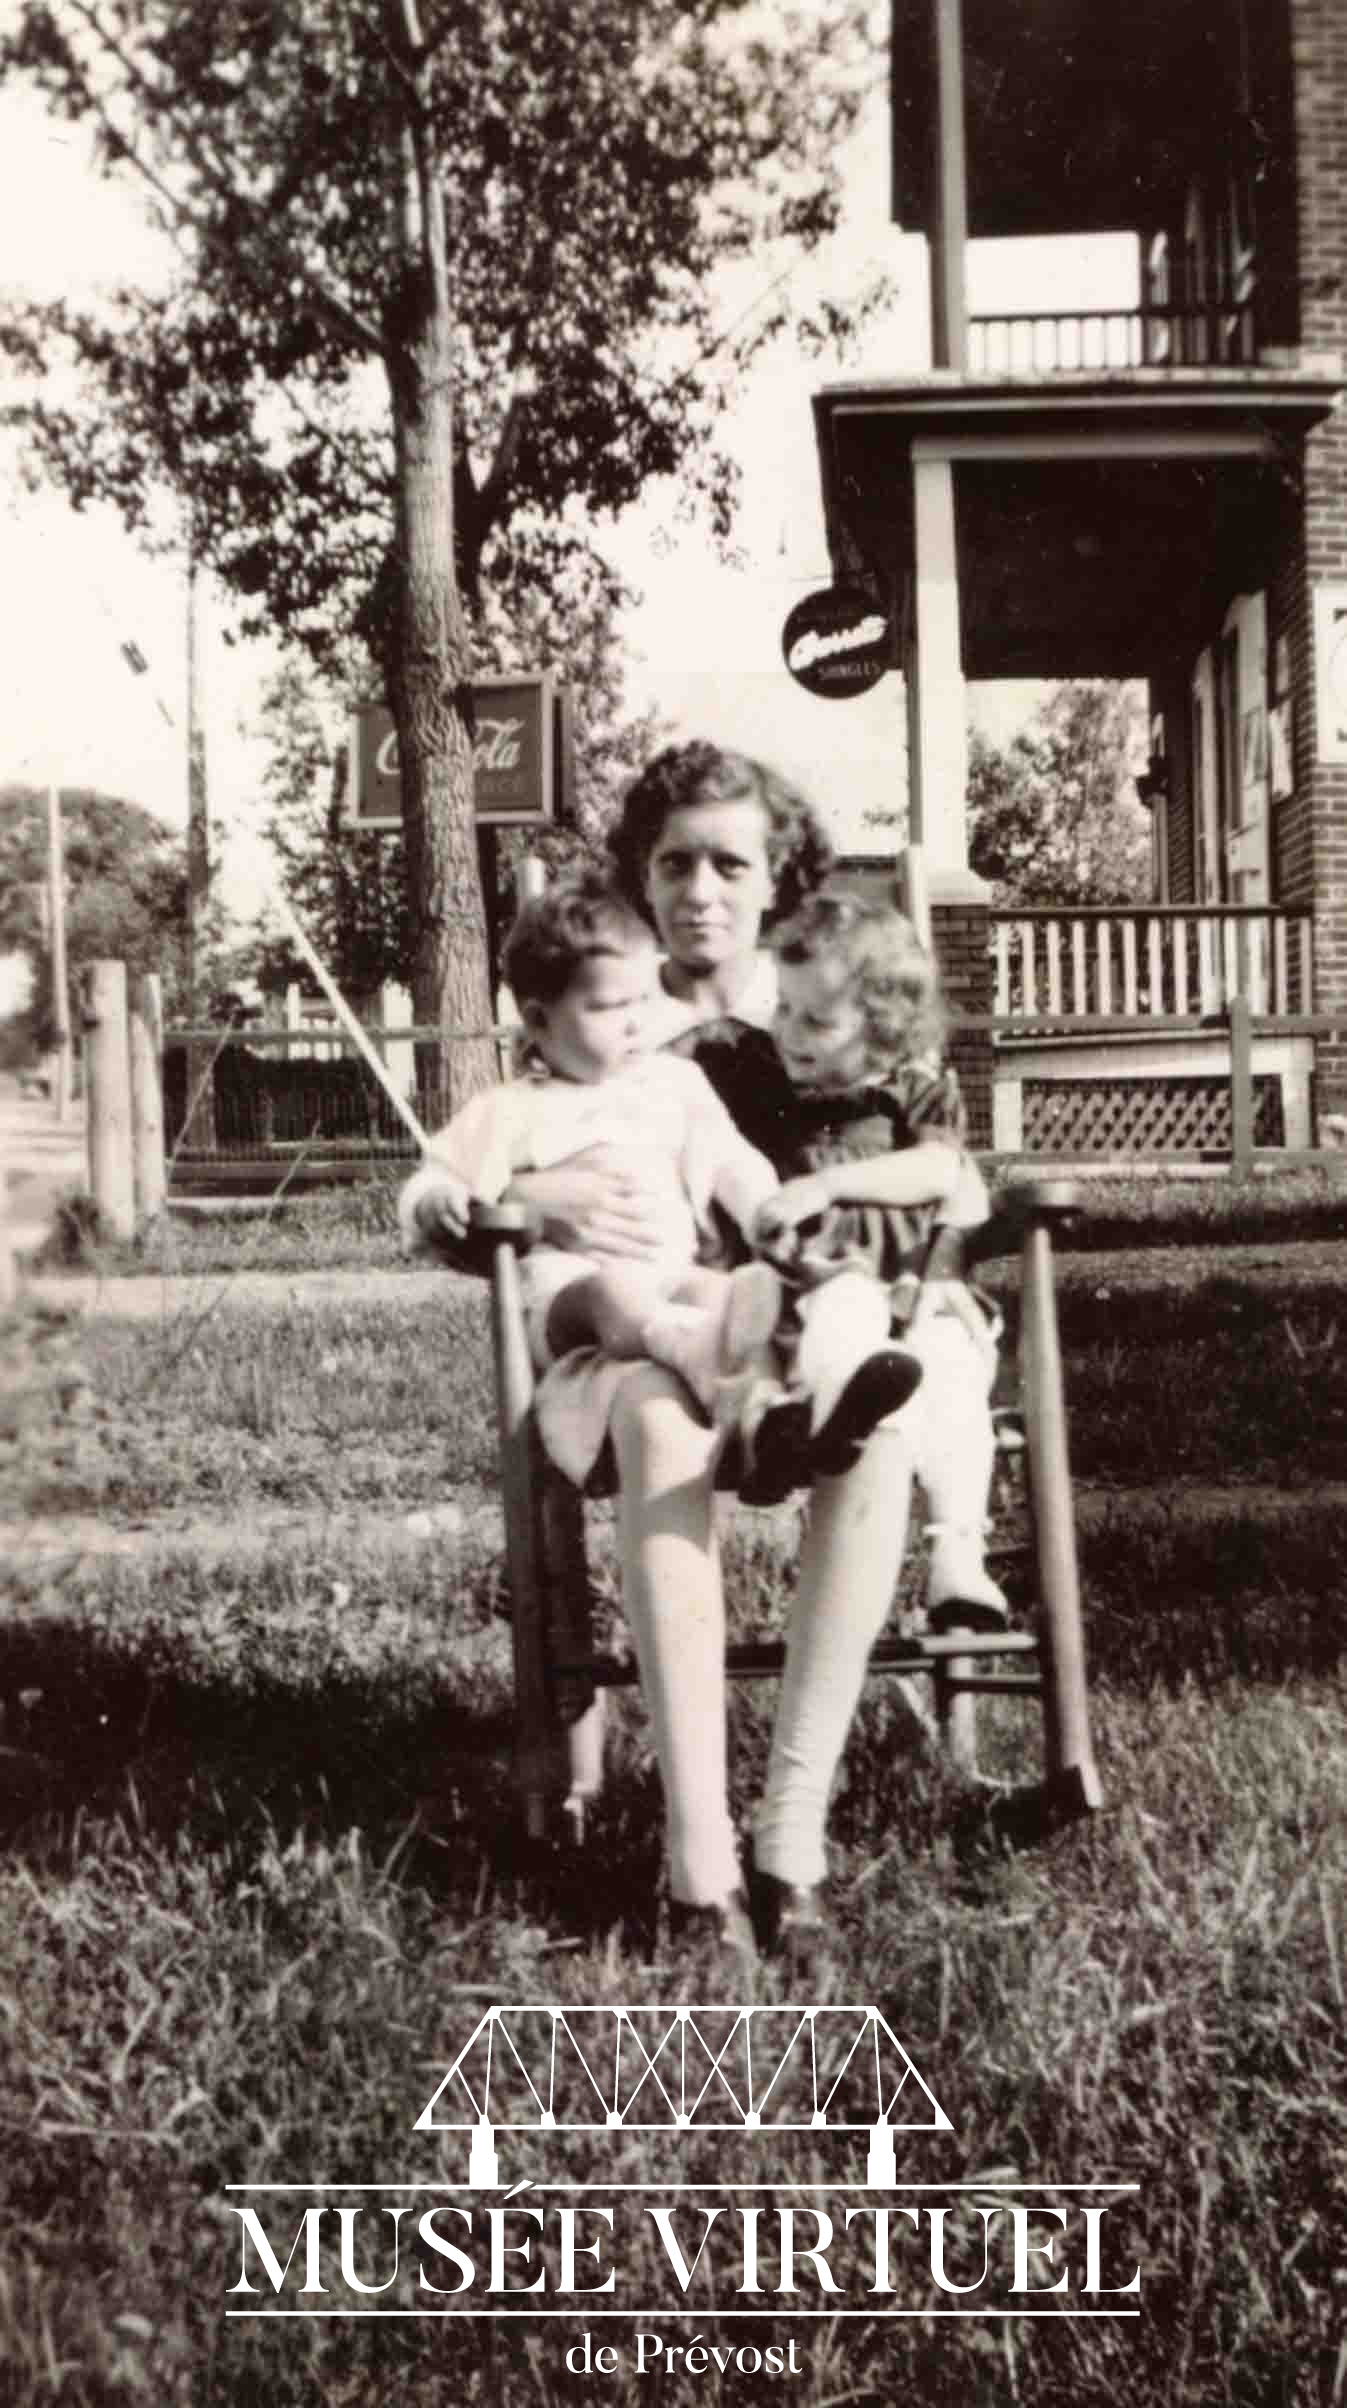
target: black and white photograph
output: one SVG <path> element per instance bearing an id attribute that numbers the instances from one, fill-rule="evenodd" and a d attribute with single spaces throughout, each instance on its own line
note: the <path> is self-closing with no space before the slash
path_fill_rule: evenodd
<path id="1" fill-rule="evenodd" d="M 0 2399 L 22 2408 L 1347 2408 L 1347 5 L 1324 0 L 0 0 Z"/>

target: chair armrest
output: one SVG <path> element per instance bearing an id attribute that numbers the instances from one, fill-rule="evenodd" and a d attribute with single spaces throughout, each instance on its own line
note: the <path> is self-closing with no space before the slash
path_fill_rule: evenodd
<path id="1" fill-rule="evenodd" d="M 474 1277 L 490 1278 L 495 1251 L 503 1242 L 522 1254 L 537 1242 L 542 1230 L 537 1213 L 528 1205 L 503 1203 L 488 1204 L 476 1199 L 472 1200 L 470 1228 L 465 1237 L 457 1240 L 444 1231 L 424 1240 L 425 1246 L 447 1267 Z"/>
<path id="2" fill-rule="evenodd" d="M 1045 1227 L 1054 1238 L 1068 1228 L 1085 1208 L 1081 1183 L 1064 1178 L 1014 1179 L 999 1194 L 990 1220 L 966 1233 L 966 1262 L 970 1268 L 979 1262 L 1020 1252 L 1027 1229 L 1035 1225 Z"/>

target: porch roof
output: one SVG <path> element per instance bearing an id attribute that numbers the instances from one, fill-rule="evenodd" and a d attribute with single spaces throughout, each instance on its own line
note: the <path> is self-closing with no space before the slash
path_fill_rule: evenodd
<path id="1" fill-rule="evenodd" d="M 961 0 L 960 12 L 970 232 L 974 236 L 1037 235 L 1140 228 L 1162 222 L 1196 155 L 1227 158 L 1237 128 L 1247 128 L 1263 178 L 1285 175 L 1292 152 L 1288 0 L 1129 0 L 1125 7 L 1089 0 Z M 937 123 L 936 0 L 892 0 L 892 215 L 910 230 L 929 230 L 935 208 L 930 129 Z"/>
<path id="2" fill-rule="evenodd" d="M 897 629 L 913 569 L 913 459 L 943 454 L 952 460 L 964 674 L 976 678 L 1148 675 L 1166 652 L 1206 641 L 1234 594 L 1266 581 L 1284 521 L 1287 476 L 1296 474 L 1302 437 L 1337 406 L 1343 387 L 1337 359 L 1294 368 L 1162 370 L 1009 379 L 938 371 L 899 380 L 866 379 L 828 385 L 813 403 L 829 550 L 839 577 L 863 576 L 891 601 Z"/>

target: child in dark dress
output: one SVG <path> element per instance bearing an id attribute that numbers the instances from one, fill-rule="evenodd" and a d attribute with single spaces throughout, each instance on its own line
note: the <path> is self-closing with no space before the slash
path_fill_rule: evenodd
<path id="1" fill-rule="evenodd" d="M 982 1560 L 994 1445 L 988 1398 L 996 1360 L 994 1318 L 964 1281 L 922 1278 L 936 1225 L 976 1226 L 988 1213 L 982 1177 L 966 1151 L 966 1123 L 956 1075 L 940 1058 L 944 1021 L 935 965 L 905 917 L 886 905 L 828 893 L 814 897 L 774 935 L 780 997 L 773 1034 L 793 1094 L 769 1149 L 784 1183 L 759 1209 L 753 1240 L 794 1289 L 796 1333 L 789 1373 L 792 1402 L 768 1400 L 755 1433 L 749 1405 L 749 1451 L 769 1466 L 805 1449 L 812 1472 L 836 1473 L 847 1464 L 845 1419 L 829 1396 L 820 1349 L 833 1359 L 843 1323 L 855 1331 L 850 1360 L 882 1365 L 881 1335 L 898 1331 L 925 1375 L 900 1420 L 927 1500 L 932 1548 L 928 1605 L 932 1621 L 995 1629 L 1006 1620 L 1005 1600 Z M 829 1459 L 820 1459 L 817 1438 L 831 1407 Z M 858 1434 L 874 1426 L 856 1398 Z"/>
<path id="2" fill-rule="evenodd" d="M 771 1403 L 745 1441 L 760 1470 L 781 1452 L 783 1416 L 807 1416 L 805 1439 L 816 1430 L 814 1347 L 825 1330 L 832 1344 L 847 1315 L 873 1316 L 878 1293 L 923 1374 L 910 1400 L 876 1429 L 868 1445 L 892 1448 L 891 1509 L 902 1527 L 913 1473 L 923 1489 L 929 1517 L 928 1617 L 935 1627 L 1004 1627 L 1007 1603 L 984 1563 L 984 1534 L 995 1451 L 989 1399 L 996 1358 L 996 1322 L 963 1281 L 924 1277 L 929 1242 L 938 1225 L 974 1225 L 986 1215 L 985 1189 L 965 1147 L 965 1121 L 955 1073 L 941 1062 L 943 1019 L 935 965 L 906 919 L 887 906 L 825 893 L 808 901 L 773 937 L 780 982 L 774 1036 L 793 1094 L 771 1151 L 784 1183 L 759 1210 L 753 1242 L 796 1287 L 800 1330 L 793 1364 L 786 1364 L 794 1401 Z M 828 1800 L 874 1631 L 842 1604 L 795 1614 L 762 1799 L 754 1815 L 753 1872 L 763 1917 L 814 1930 Z M 846 1464 L 814 1461 L 812 1475 L 845 1476 Z"/>

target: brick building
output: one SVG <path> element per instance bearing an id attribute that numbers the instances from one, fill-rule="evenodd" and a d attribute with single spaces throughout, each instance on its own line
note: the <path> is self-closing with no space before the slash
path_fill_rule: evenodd
<path id="1" fill-rule="evenodd" d="M 999 963 L 997 1007 L 1139 1022 L 1133 1032 L 1095 1027 L 1087 1057 L 1038 1064 L 1044 1080 L 1141 1082 L 1144 1067 L 1196 1092 L 1213 1038 L 1177 1028 L 1244 995 L 1260 1017 L 1270 1142 L 1309 1141 L 1316 1111 L 1347 1109 L 1347 418 L 1341 406 L 1347 333 L 1347 4 L 1342 0 L 1128 0 L 893 0 L 893 216 L 930 244 L 932 367 L 928 374 L 830 384 L 813 403 L 834 572 L 884 596 L 907 681 L 911 832 L 924 851 L 937 933 L 967 989 L 976 963 Z M 1140 786 L 1154 813 L 1155 904 L 1109 924 L 1031 914 L 988 954 L 985 894 L 967 868 L 965 679 L 1143 677 L 1150 688 L 1152 762 Z M 1128 306 L 974 318 L 965 299 L 966 242 L 975 237 L 1098 235 L 1134 236 L 1137 292 Z M 998 1141 L 1015 1142 L 1028 1071 L 997 1057 L 998 1089 L 1022 1091 L 1000 1118 Z M 1343 1016 L 1344 1036 L 1285 1025 L 1308 1014 Z M 1172 1107 L 1201 1133 L 1200 1103 Z"/>

